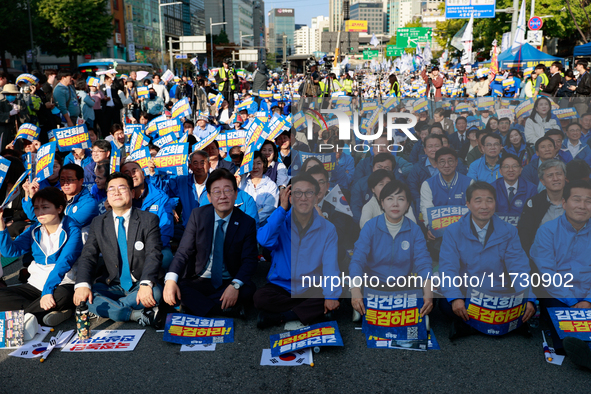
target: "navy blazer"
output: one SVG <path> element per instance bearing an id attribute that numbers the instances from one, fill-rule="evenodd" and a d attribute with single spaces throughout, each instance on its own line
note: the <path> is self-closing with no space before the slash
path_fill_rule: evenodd
<path id="1" fill-rule="evenodd" d="M 132 207 L 127 233 L 127 239 L 128 259 L 132 276 L 138 281 L 149 280 L 155 285 L 158 281 L 158 276 L 163 257 L 162 252 L 162 245 L 158 215 Z M 82 253 L 78 260 L 77 283 L 93 283 L 94 273 L 98 265 L 99 255 L 102 254 L 107 271 L 108 272 L 96 280 L 110 285 L 119 283 L 121 259 L 115 228 L 115 222 L 112 210 L 102 215 L 95 217 L 91 223 L 87 241 L 82 249 Z"/>
<path id="2" fill-rule="evenodd" d="M 175 273 L 181 278 L 189 279 L 198 276 L 207 266 L 213 245 L 215 211 L 213 205 L 210 204 L 193 209 L 175 256 L 168 271 Z M 245 283 L 250 282 L 252 276 L 256 270 L 258 261 L 258 253 L 256 237 L 256 223 L 254 219 L 238 209 L 233 209 L 226 229 L 223 258 L 225 267 L 233 279 L 237 279 Z"/>

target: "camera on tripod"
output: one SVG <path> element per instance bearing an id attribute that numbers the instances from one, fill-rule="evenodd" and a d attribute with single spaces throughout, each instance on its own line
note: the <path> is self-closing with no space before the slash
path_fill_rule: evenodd
<path id="1" fill-rule="evenodd" d="M 333 56 L 324 56 L 323 60 L 324 64 L 323 65 L 325 70 L 330 73 L 331 69 L 332 71 L 332 67 L 335 57 Z"/>
<path id="2" fill-rule="evenodd" d="M 311 68 L 318 65 L 314 56 L 310 56 L 305 62 L 305 70 L 308 75 L 311 71 Z"/>

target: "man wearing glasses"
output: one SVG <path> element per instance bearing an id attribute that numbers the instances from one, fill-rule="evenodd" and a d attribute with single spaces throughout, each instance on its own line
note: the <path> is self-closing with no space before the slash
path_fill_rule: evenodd
<path id="1" fill-rule="evenodd" d="M 526 203 L 529 199 L 537 194 L 537 186 L 527 181 L 521 177 L 522 168 L 520 159 L 516 156 L 511 154 L 506 154 L 499 160 L 500 170 L 500 174 L 502 177 L 493 182 L 492 185 L 496 190 L 497 201 L 496 202 L 496 212 L 501 216 L 513 216 L 520 217 Z"/>
<path id="2" fill-rule="evenodd" d="M 251 279 L 257 267 L 257 260 L 256 224 L 254 219 L 235 207 L 238 187 L 234 175 L 226 169 L 218 169 L 209 174 L 206 183 L 206 189 L 212 204 L 193 209 L 177 251 L 165 277 L 164 300 L 171 307 L 177 305 L 177 300 L 188 313 L 198 316 L 217 315 L 221 314 L 236 317 L 245 317 L 243 302 L 251 298 L 256 288 Z"/>
<path id="3" fill-rule="evenodd" d="M 59 174 L 59 180 L 62 190 L 66 197 L 67 203 L 65 214 L 74 220 L 75 225 L 81 228 L 84 243 L 88 235 L 88 229 L 93 218 L 99 215 L 98 205 L 88 190 L 83 187 L 84 179 L 84 170 L 73 162 L 62 167 Z M 23 209 L 30 220 L 36 220 L 32 202 L 32 198 L 39 189 L 39 185 L 36 181 L 32 183 L 23 185 L 26 195 L 22 202 Z"/>
<path id="4" fill-rule="evenodd" d="M 480 140 L 484 149 L 484 155 L 478 159 L 471 163 L 467 176 L 477 181 L 483 181 L 491 183 L 498 179 L 500 177 L 499 168 L 500 170 L 499 162 L 502 143 L 502 139 L 500 135 L 491 133 L 487 133 L 482 135 Z"/>
<path id="5" fill-rule="evenodd" d="M 271 214 L 266 225 L 260 228 L 257 238 L 261 246 L 271 250 L 272 264 L 267 277 L 268 283 L 254 294 L 254 306 L 260 310 L 256 326 L 261 329 L 278 325 L 288 321 L 300 320 L 304 325 L 308 325 L 331 315 L 334 310 L 338 309 L 341 287 L 331 288 L 330 278 L 342 275 L 337 262 L 338 252 L 336 229 L 334 225 L 320 217 L 315 208 L 320 190 L 317 180 L 310 174 L 304 173 L 298 175 L 291 180 L 292 185 L 282 190 L 280 196 L 280 206 Z M 313 278 L 313 283 L 320 283 L 320 287 L 315 287 L 309 282 L 303 281 L 305 277 Z M 323 277 L 329 278 L 328 282 L 323 281 Z M 288 209 L 290 201 L 293 209 Z"/>
<path id="6" fill-rule="evenodd" d="M 95 171 L 97 163 L 103 160 L 109 159 L 111 151 L 111 145 L 108 141 L 102 140 L 98 140 L 93 143 L 92 147 L 91 152 L 92 161 L 84 168 L 84 185 L 90 189 L 95 182 Z"/>
<path id="7" fill-rule="evenodd" d="M 94 219 L 90 227 L 89 237 L 78 260 L 77 282 L 75 286 L 74 302 L 77 306 L 83 301 L 88 302 L 89 311 L 97 316 L 109 318 L 115 321 L 136 321 L 143 326 L 153 325 L 158 309 L 151 309 L 160 302 L 162 295 L 161 287 L 158 283 L 158 275 L 162 261 L 162 246 L 158 215 L 132 207 L 132 199 L 133 179 L 122 173 L 116 172 L 109 175 L 107 183 L 107 200 L 113 210 Z M 106 271 L 100 278 L 95 278 L 94 274 L 99 264 L 99 257 L 102 253 Z"/>

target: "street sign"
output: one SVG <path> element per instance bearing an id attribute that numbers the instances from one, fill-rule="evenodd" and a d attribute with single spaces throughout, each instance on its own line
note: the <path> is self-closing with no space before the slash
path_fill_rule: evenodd
<path id="1" fill-rule="evenodd" d="M 536 16 L 534 16 L 529 19 L 528 24 L 529 29 L 534 31 L 539 30 L 541 29 L 543 25 L 543 21 L 540 17 Z"/>
<path id="2" fill-rule="evenodd" d="M 528 43 L 533 46 L 542 46 L 543 42 L 543 32 L 542 30 L 538 30 L 534 31 L 531 30 L 527 32 L 527 43 Z"/>
<path id="3" fill-rule="evenodd" d="M 446 0 L 445 5 L 445 19 L 469 19 L 473 14 L 475 18 L 494 18 L 495 16 L 496 0 Z"/>
<path id="4" fill-rule="evenodd" d="M 206 48 L 207 43 L 206 42 L 206 36 L 180 36 L 179 39 L 180 53 L 207 53 Z"/>
<path id="5" fill-rule="evenodd" d="M 363 53 L 363 60 L 370 60 L 375 58 L 377 59 L 379 55 L 379 50 L 364 50 Z"/>
<path id="6" fill-rule="evenodd" d="M 187 55 L 185 54 L 177 54 L 176 56 L 175 54 L 175 59 L 187 59 Z"/>
<path id="7" fill-rule="evenodd" d="M 401 48 L 393 45 L 387 45 L 386 50 L 386 56 L 391 57 L 401 56 L 405 51 L 405 48 Z"/>
<path id="8" fill-rule="evenodd" d="M 410 28 L 399 28 L 396 33 L 397 35 L 396 47 L 401 48 L 416 48 L 418 43 L 422 43 L 431 42 L 432 38 L 432 28 L 416 27 Z"/>
<path id="9" fill-rule="evenodd" d="M 239 50 L 238 55 L 238 61 L 249 62 L 257 62 L 258 60 L 258 50 Z"/>

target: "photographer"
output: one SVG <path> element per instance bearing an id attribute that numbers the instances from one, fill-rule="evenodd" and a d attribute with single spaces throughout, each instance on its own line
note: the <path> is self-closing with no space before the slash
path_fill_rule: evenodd
<path id="1" fill-rule="evenodd" d="M 191 101 L 192 93 L 192 88 L 189 84 L 188 81 L 187 76 L 183 76 L 175 92 L 175 97 L 178 101 L 184 98 L 188 98 L 190 102 Z"/>
<path id="2" fill-rule="evenodd" d="M 318 97 L 320 89 L 320 75 L 317 70 L 317 65 L 316 61 L 314 57 L 310 57 L 306 62 L 306 80 L 299 86 L 298 92 L 301 96 L 306 97 Z"/>
<path id="3" fill-rule="evenodd" d="M 443 86 L 443 79 L 439 73 L 439 67 L 433 67 L 430 74 L 428 76 L 425 68 L 421 73 L 421 76 L 427 85 L 428 98 L 429 97 L 438 99 L 442 97 L 441 87 Z"/>
<path id="4" fill-rule="evenodd" d="M 261 64 L 253 74 L 252 93 L 255 99 L 255 102 L 260 105 L 261 100 L 259 96 L 259 91 L 263 90 L 267 90 L 267 82 L 269 78 L 267 74 L 267 66 L 265 62 L 261 62 Z"/>

